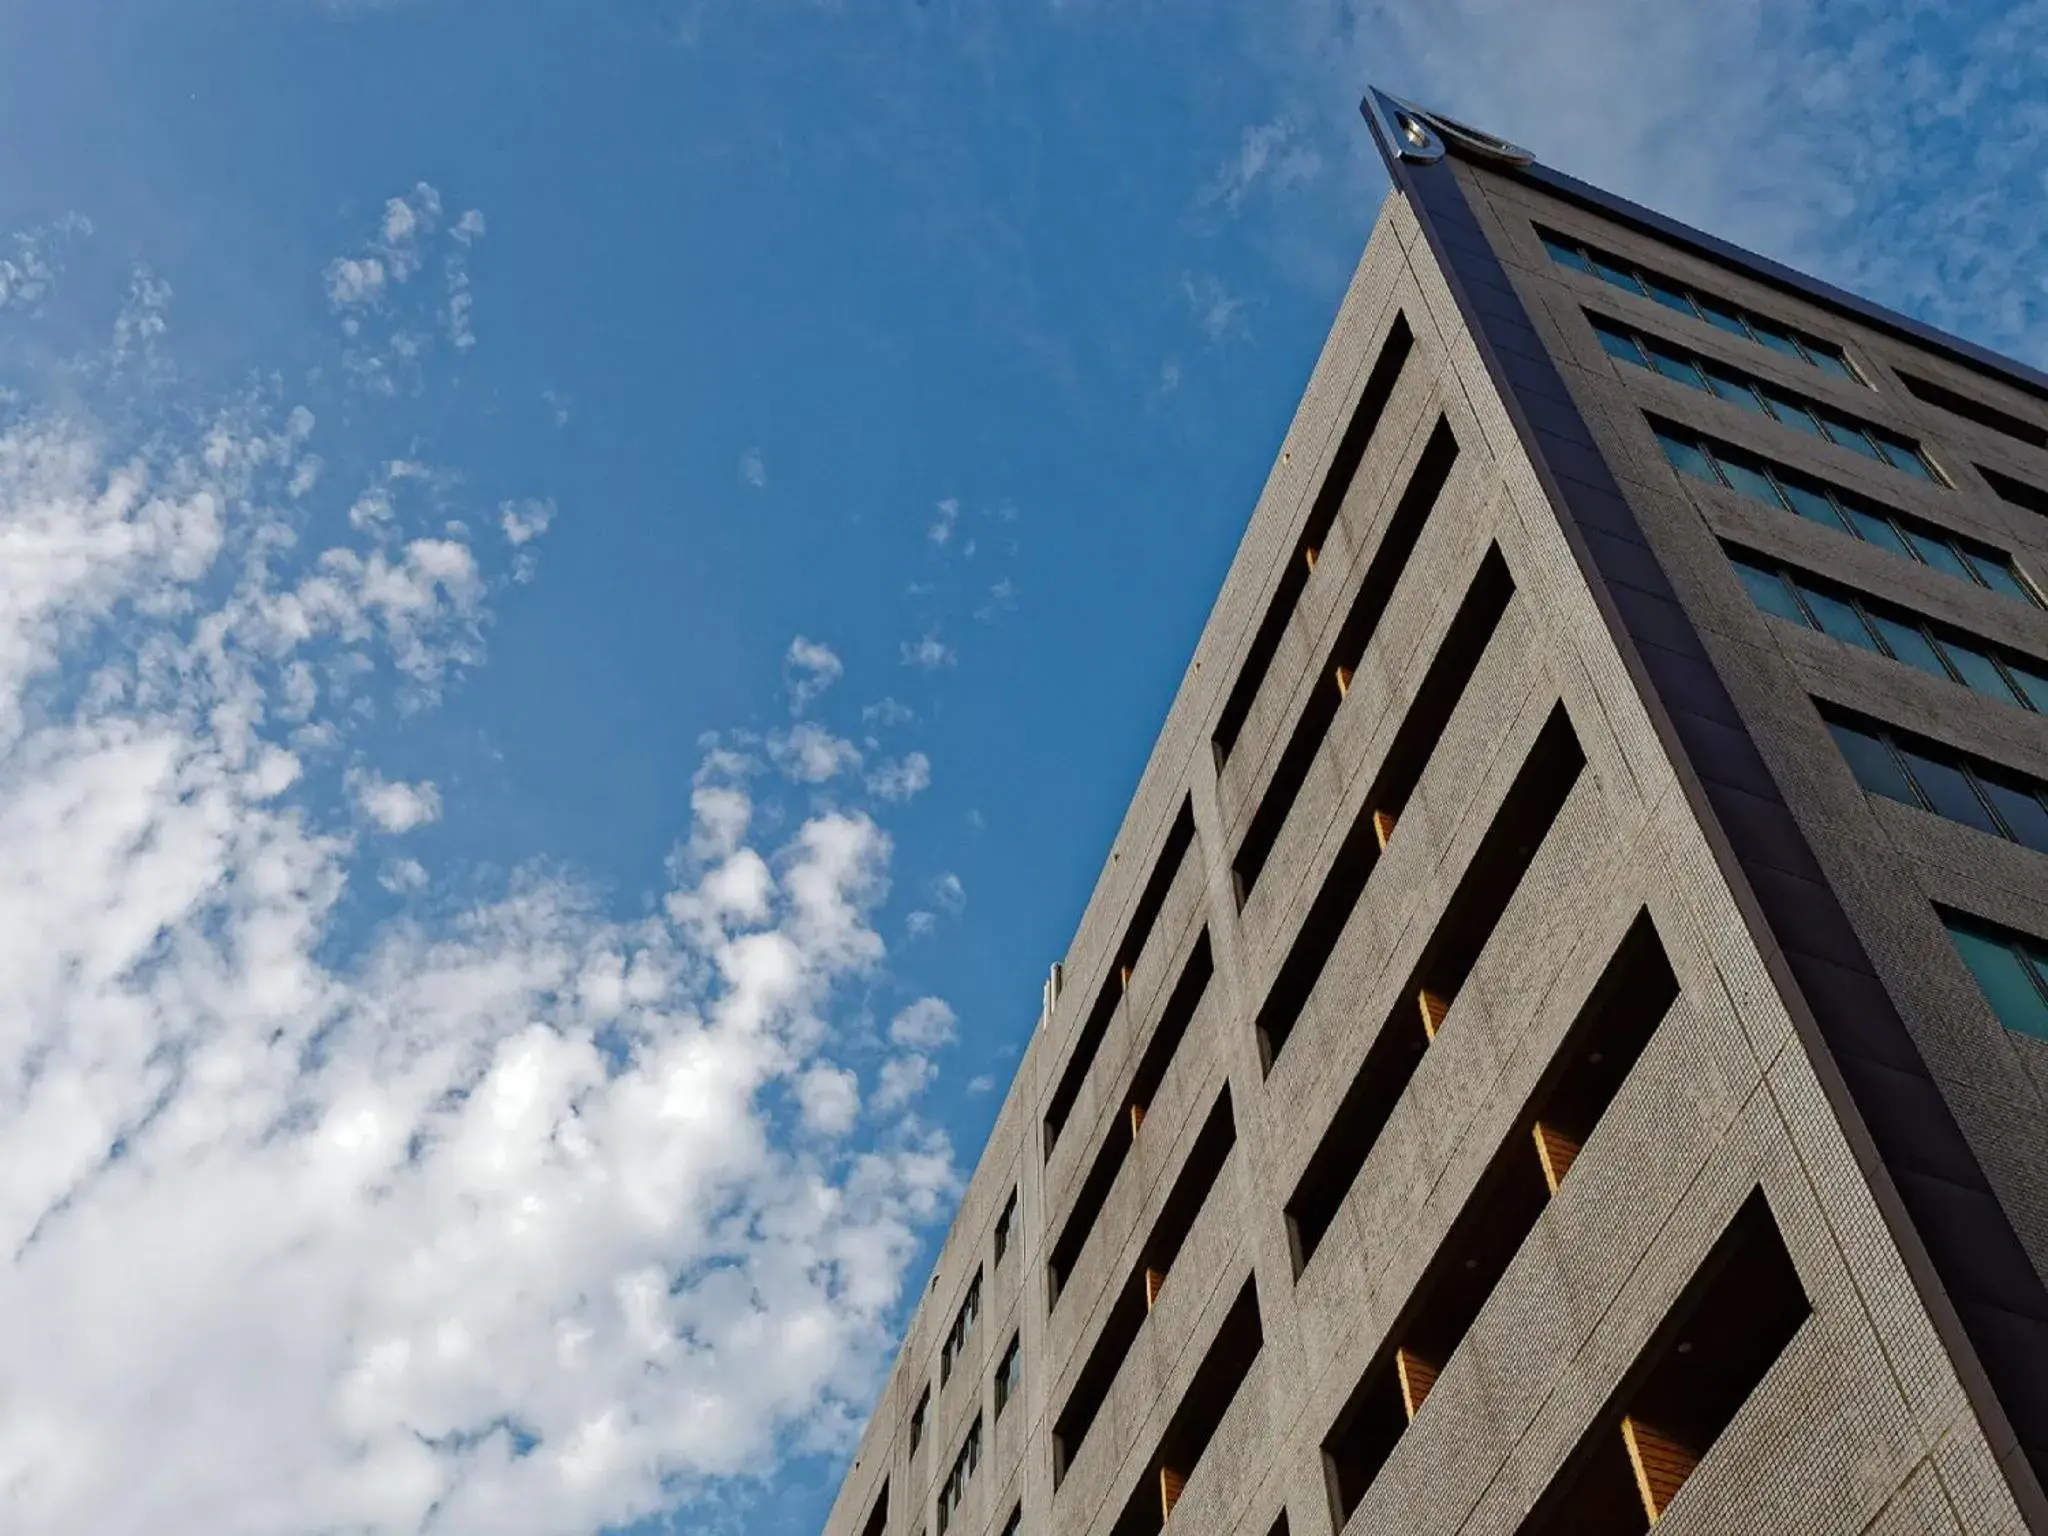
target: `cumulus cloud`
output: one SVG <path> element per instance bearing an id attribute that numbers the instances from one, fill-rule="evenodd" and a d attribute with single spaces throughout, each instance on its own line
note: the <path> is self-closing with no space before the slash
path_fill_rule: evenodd
<path id="1" fill-rule="evenodd" d="M 826 645 L 798 636 L 793 639 L 785 657 L 784 674 L 793 714 L 801 714 L 843 675 L 844 667 L 838 656 Z"/>
<path id="2" fill-rule="evenodd" d="M 439 791 L 432 782 L 409 783 L 385 779 L 373 770 L 354 769 L 347 775 L 346 783 L 358 812 L 379 830 L 388 834 L 401 834 L 438 820 L 442 811 Z"/>
<path id="3" fill-rule="evenodd" d="M 901 1011 L 891 1020 L 889 1038 L 897 1045 L 918 1051 L 930 1051 L 949 1043 L 955 1038 L 957 1021 L 954 1011 L 939 997 L 927 997 L 919 999 Z"/>
<path id="4" fill-rule="evenodd" d="M 942 641 L 935 631 L 928 633 L 915 642 L 904 642 L 901 648 L 903 664 L 925 671 L 936 671 L 955 665 L 957 657 L 953 648 Z"/>
<path id="5" fill-rule="evenodd" d="M 930 761 L 924 753 L 913 751 L 896 761 L 883 763 L 868 775 L 866 782 L 870 792 L 885 800 L 894 801 L 908 800 L 930 785 Z"/>
<path id="6" fill-rule="evenodd" d="M 861 755 L 853 743 L 837 736 L 814 722 L 800 721 L 788 730 L 771 733 L 767 744 L 771 759 L 790 780 L 806 783 L 822 783 L 860 765 Z"/>
<path id="7" fill-rule="evenodd" d="M 857 1084 L 822 1054 L 888 958 L 873 919 L 889 888 L 890 838 L 867 816 L 755 814 L 760 778 L 742 756 L 709 746 L 670 889 L 652 912 L 617 919 L 568 875 L 529 869 L 459 911 L 365 931 L 347 899 L 353 881 L 417 890 L 425 870 L 358 851 L 352 817 L 395 828 L 430 814 L 432 785 L 333 770 L 369 705 L 430 699 L 446 679 L 478 663 L 496 571 L 457 527 L 417 537 L 375 512 L 351 527 L 352 488 L 297 492 L 312 417 L 129 401 L 92 419 L 73 401 L 0 413 L 0 929 L 0 1475 L 11 1529 L 102 1536 L 179 1529 L 551 1536 L 631 1523 L 714 1477 L 762 1474 L 787 1444 L 843 1436 L 880 1379 L 907 1261 L 957 1182 L 945 1142 L 900 1115 L 935 1070 L 922 1055 L 886 1064 L 860 1146 L 838 1141 L 860 1111 Z M 417 193 L 386 206 L 375 236 L 388 290 L 402 251 L 424 251 L 440 204 Z"/>
<path id="8" fill-rule="evenodd" d="M 325 291 L 346 341 L 344 369 L 361 387 L 385 396 L 418 386 L 421 366 L 437 332 L 457 355 L 475 347 L 473 284 L 468 266 L 470 254 L 487 227 L 481 211 L 472 208 L 447 225 L 440 192 L 423 181 L 406 194 L 387 199 L 375 232 L 358 251 L 333 258 L 322 272 Z M 438 294 L 403 297 L 415 277 L 437 261 L 441 277 Z"/>

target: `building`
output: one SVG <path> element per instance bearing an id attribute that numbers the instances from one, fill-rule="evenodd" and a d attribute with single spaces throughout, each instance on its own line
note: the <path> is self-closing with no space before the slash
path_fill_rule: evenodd
<path id="1" fill-rule="evenodd" d="M 832 1536 L 1130 1535 L 1251 1533 L 1878 1533 L 2048 1531 L 2048 378 L 1544 168 L 1510 146 L 1375 91 L 1365 107 L 1395 184 L 1370 240 L 827 1527 Z"/>

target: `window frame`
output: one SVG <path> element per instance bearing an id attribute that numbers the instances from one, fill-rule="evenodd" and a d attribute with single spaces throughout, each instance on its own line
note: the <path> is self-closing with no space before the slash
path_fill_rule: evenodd
<path id="1" fill-rule="evenodd" d="M 1972 979 L 1990 1012 L 2003 1029 L 2034 1039 L 2048 1039 L 2048 943 L 1984 918 L 1939 906 L 1936 911 L 1960 963 Z M 2014 1024 L 1999 1008 L 1992 992 L 1959 940 L 1959 935 L 2004 950 L 2016 965 L 2023 978 L 2031 984 L 2039 1009 L 2039 1027 L 2029 1028 Z"/>
<path id="2" fill-rule="evenodd" d="M 2031 799 L 2048 819 L 2048 786 L 2014 770 L 1986 762 L 1944 744 L 1896 730 L 1886 724 L 1834 710 L 1822 710 L 1823 718 L 1860 789 L 1897 801 L 1890 791 L 1869 785 L 1856 772 L 1854 759 L 1841 748 L 1837 733 L 1850 733 L 1882 748 L 1891 761 L 1895 774 L 1916 797 L 1909 805 L 1957 825 L 1972 825 L 1938 809 L 1930 792 L 1915 775 L 1907 752 L 1959 774 L 1990 824 L 1992 835 L 2031 851 L 2048 852 L 2021 838 L 1984 786 L 1995 779 L 2006 791 Z"/>

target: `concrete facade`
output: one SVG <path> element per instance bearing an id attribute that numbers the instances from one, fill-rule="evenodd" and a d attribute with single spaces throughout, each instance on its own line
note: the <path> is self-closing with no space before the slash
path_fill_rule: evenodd
<path id="1" fill-rule="evenodd" d="M 1646 1495 L 1675 1534 L 2048 1531 L 2048 1041 L 2002 1025 L 1944 928 L 1937 907 L 2048 936 L 2048 866 L 2035 850 L 1860 788 L 1817 707 L 1839 707 L 2048 783 L 2048 717 L 1759 611 L 1728 562 L 1731 543 L 2048 666 L 2048 610 L 1675 472 L 1649 425 L 1661 417 L 2006 553 L 2026 581 L 2048 581 L 2048 520 L 1998 494 L 1981 470 L 2048 487 L 2048 452 L 1920 399 L 1900 369 L 2048 432 L 2048 384 L 1544 171 L 1450 145 L 1441 159 L 1408 159 L 1378 128 L 1395 181 L 826 1526 L 836 1536 L 993 1536 L 1009 1530 L 1146 1536 L 1164 1525 L 1163 1466 L 1177 1534 L 1647 1530 Z M 1930 483 L 1604 352 L 1593 314 L 1920 442 L 1948 484 Z M 1538 226 L 1842 349 L 1859 378 L 1845 379 L 1553 260 Z M 1647 927 L 1675 989 L 1607 1082 L 1584 1043 L 1649 995 L 1639 970 L 1601 982 Z M 1717 1281 L 1767 1249 L 1789 1260 L 1785 1331 L 1765 1339 L 1761 1281 L 1732 1308 Z M 1570 1172 L 1529 1206 L 1534 1120 L 1577 1112 Z M 1413 338 L 1359 456 L 1354 418 L 1399 325 Z M 1216 728 L 1265 626 L 1271 656 L 1225 752 Z M 1435 1380 L 1412 1415 L 1382 1388 L 1422 1355 Z M 1457 453 L 1433 500 L 1410 494 L 1447 429 Z M 1262 811 L 1271 845 L 1247 891 L 1241 852 Z M 1652 1437 L 1676 1425 L 1681 1468 L 1659 1485 Z M 948 1480 L 977 1423 L 979 1454 L 952 1501 Z M 1014 1338 L 1021 1370 L 1001 1409 L 997 1370 Z M 1486 1286 L 1465 1305 L 1455 1258 Z M 947 1347 L 971 1290 L 979 1317 Z M 1382 848 L 1371 813 L 1397 805 Z"/>

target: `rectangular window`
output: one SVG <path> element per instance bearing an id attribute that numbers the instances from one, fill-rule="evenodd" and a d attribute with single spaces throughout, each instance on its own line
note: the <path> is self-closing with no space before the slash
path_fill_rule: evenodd
<path id="1" fill-rule="evenodd" d="M 1828 708 L 1822 714 L 1862 788 L 2039 851 L 2048 852 L 2048 786 L 2016 772 L 1958 752 L 1949 747 Z"/>
<path id="2" fill-rule="evenodd" d="M 1023 1523 L 1021 1501 L 1013 1507 L 1002 1528 L 1001 1536 L 1020 1536 Z"/>
<path id="3" fill-rule="evenodd" d="M 1687 317 L 1701 317 L 1718 329 L 1810 365 L 1835 378 L 1860 384 L 1864 383 L 1837 346 L 1753 315 L 1719 298 L 1558 233 L 1541 229 L 1537 232 L 1549 256 L 1560 265 L 1599 278 L 1630 293 L 1649 296 L 1664 307 Z"/>
<path id="4" fill-rule="evenodd" d="M 1232 860 L 1240 902 L 1249 897 L 1343 701 L 1457 459 L 1459 446 L 1446 420 L 1439 418 L 1378 544 L 1343 623 Z"/>
<path id="5" fill-rule="evenodd" d="M 1349 1520 L 1554 1195 L 1678 994 L 1678 985 L 1646 911 L 1631 925 L 1557 1051 L 1387 1335 L 1386 1341 L 1321 1443 L 1340 1525 Z"/>
<path id="6" fill-rule="evenodd" d="M 1250 712 L 1320 554 L 1398 382 L 1414 342 L 1404 315 L 1398 313 L 1367 380 L 1305 525 L 1303 532 L 1248 649 L 1237 679 L 1225 702 L 1212 738 L 1218 769 L 1227 759 Z"/>
<path id="7" fill-rule="evenodd" d="M 1076 1457 L 1142 1327 L 1153 1308 L 1180 1249 L 1215 1184 L 1234 1145 L 1234 1125 L 1227 1085 L 1209 1114 L 1175 1181 L 1133 1268 L 1119 1292 L 1054 1424 L 1054 1477 L 1056 1486 Z"/>
<path id="8" fill-rule="evenodd" d="M 1360 1174 L 1388 1119 L 1561 811 L 1584 766 L 1584 755 L 1561 703 L 1551 713 L 1466 868 L 1431 935 L 1288 1202 L 1286 1214 L 1297 1257 L 1297 1274 L 1307 1265 Z"/>
<path id="9" fill-rule="evenodd" d="M 2039 516 L 2048 517 L 2048 492 L 1979 463 L 1978 469 L 1995 493 L 2007 503 Z"/>
<path id="10" fill-rule="evenodd" d="M 997 1367 L 994 1378 L 994 1415 L 999 1419 L 1005 1408 L 1021 1389 L 1021 1340 L 1014 1334 Z"/>
<path id="11" fill-rule="evenodd" d="M 1213 970 L 1209 939 L 1205 928 L 1162 1015 L 1135 1073 L 1129 1097 L 1113 1116 L 1094 1161 L 1053 1246 L 1049 1263 L 1050 1297 L 1055 1306 L 1138 1135 L 1147 1108 L 1201 1000 Z"/>
<path id="12" fill-rule="evenodd" d="M 1587 316 L 1607 354 L 1622 361 L 1649 368 L 1690 388 L 1709 391 L 1753 411 L 1759 411 L 1804 434 L 1836 443 L 1866 458 L 1893 466 L 1917 477 L 1939 484 L 1918 445 L 1889 429 L 1855 419 L 1768 382 L 1708 360 L 1663 339 L 1588 311 Z"/>
<path id="13" fill-rule="evenodd" d="M 1680 474 L 1795 513 L 1807 519 L 1848 531 L 1866 542 L 1910 557 L 1956 578 L 2038 606 L 2047 606 L 2016 574 L 2008 556 L 1772 461 L 1653 416 L 1649 423 L 1666 458 Z"/>
<path id="14" fill-rule="evenodd" d="M 1714 1445 L 1766 1377 L 1812 1310 L 1764 1195 L 1758 1189 L 1737 1213 L 1588 1433 L 1519 1529 L 1519 1536 L 1637 1536 L 1662 1519 Z"/>
<path id="15" fill-rule="evenodd" d="M 978 1414 L 971 1425 L 940 1492 L 937 1527 L 942 1536 L 949 1528 L 964 1498 L 964 1494 L 978 1466 L 981 1452 L 982 1421 Z"/>
<path id="16" fill-rule="evenodd" d="M 1992 648 L 1980 640 L 1911 612 L 1774 561 L 1723 545 L 1755 605 L 1773 616 L 1817 630 L 1861 648 L 1873 649 L 1941 679 L 1959 683 L 1999 702 L 2030 710 L 2039 710 L 2028 680 L 2040 683 L 2040 662 Z"/>
<path id="17" fill-rule="evenodd" d="M 862 1528 L 862 1536 L 883 1536 L 887 1526 L 889 1499 L 889 1485 L 886 1478 L 881 1485 L 874 1504 L 867 1519 Z"/>
<path id="18" fill-rule="evenodd" d="M 2015 416 L 1996 407 L 1949 389 L 1935 382 L 1898 368 L 1897 376 L 1910 392 L 1921 400 L 1953 415 L 2036 448 L 2048 448 L 2048 428 Z"/>
<path id="19" fill-rule="evenodd" d="M 1185 800 L 1166 837 L 1153 872 L 1139 898 L 1096 1001 L 1076 1041 L 1075 1049 L 1049 1100 L 1045 1116 L 1044 1157 L 1049 1161 L 1156 921 L 1195 836 L 1191 799 Z"/>
<path id="20" fill-rule="evenodd" d="M 962 1356 L 971 1337 L 980 1314 L 982 1273 L 978 1268 L 943 1345 L 941 1355 L 941 1386 L 949 1381 L 952 1369 Z"/>
<path id="21" fill-rule="evenodd" d="M 996 1264 L 1000 1265 L 1014 1241 L 1018 1204 L 1018 1190 L 1013 1187 L 996 1222 L 993 1235 L 994 1257 Z"/>
<path id="22" fill-rule="evenodd" d="M 2007 1029 L 2036 1038 L 2048 1039 L 2048 944 L 1975 918 L 1944 910 L 1940 913 L 1951 939 L 2000 1023 Z"/>
<path id="23" fill-rule="evenodd" d="M 922 1443 L 928 1424 L 930 1404 L 930 1389 L 928 1385 L 921 1394 L 910 1418 L 908 1430 L 909 1449 L 911 1453 L 915 1453 Z"/>
<path id="24" fill-rule="evenodd" d="M 1263 1335 L 1254 1280 L 1248 1277 L 1193 1377 L 1123 1511 L 1111 1529 L 1110 1536 L 1155 1536 L 1166 1526 L 1175 1503 L 1198 1468 L 1202 1455 L 1262 1351 Z"/>
<path id="25" fill-rule="evenodd" d="M 1513 582 L 1497 546 L 1489 549 L 1405 715 L 1376 780 L 1296 934 L 1254 1021 L 1268 1069 L 1281 1051 L 1367 885 L 1376 862 L 1496 630 L 1514 592 Z"/>

